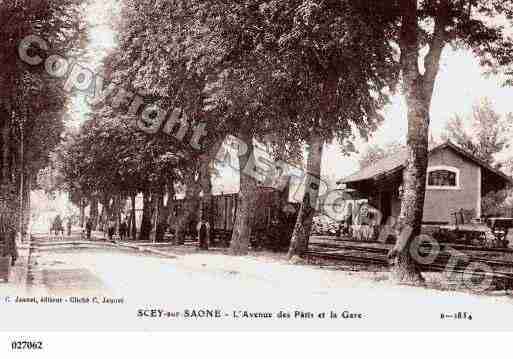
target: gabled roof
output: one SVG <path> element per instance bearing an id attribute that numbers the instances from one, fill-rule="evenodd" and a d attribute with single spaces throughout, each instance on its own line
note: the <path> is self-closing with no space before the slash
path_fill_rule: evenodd
<path id="1" fill-rule="evenodd" d="M 357 182 L 373 178 L 380 175 L 385 173 L 394 171 L 399 169 L 405 165 L 407 158 L 407 150 L 400 150 L 400 151 L 370 165 L 351 175 L 340 180 L 337 184 L 346 183 Z"/>
<path id="2" fill-rule="evenodd" d="M 407 161 L 408 153 L 406 149 L 404 149 L 377 162 L 349 176 L 344 178 L 337 182 L 339 184 L 344 184 L 358 182 L 366 180 L 370 180 L 385 174 L 402 170 L 405 166 Z M 448 148 L 489 171 L 511 184 L 513 180 L 501 171 L 495 168 L 468 152 L 448 141 L 430 150 L 429 155 L 437 151 Z"/>

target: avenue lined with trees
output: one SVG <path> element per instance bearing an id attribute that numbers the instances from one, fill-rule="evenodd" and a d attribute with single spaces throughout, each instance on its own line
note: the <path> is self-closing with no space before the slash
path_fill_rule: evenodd
<path id="1" fill-rule="evenodd" d="M 83 2 L 72 0 L 58 1 L 0 1 L 0 61 L 2 65 L 0 70 L 1 168 L 0 189 L 2 236 L 12 237 L 14 231 L 25 235 L 27 231 L 31 190 L 38 187 L 37 174 L 51 163 L 50 156 L 52 152 L 61 141 L 61 135 L 65 129 L 64 119 L 66 115 L 67 97 L 63 90 L 45 74 L 43 70 L 36 72 L 17 55 L 21 41 L 28 35 L 36 35 L 51 40 L 55 51 L 78 57 L 86 40 L 84 29 L 85 24 L 81 11 Z"/>
<path id="2" fill-rule="evenodd" d="M 337 142 L 343 155 L 355 154 L 358 139 L 368 139 L 384 120 L 384 109 L 393 94 L 403 93 L 407 104 L 408 133 L 406 147 L 408 153 L 396 244 L 389 255 L 395 280 L 414 284 L 424 280 L 410 253 L 410 245 L 421 230 L 425 192 L 431 103 L 443 52 L 451 46 L 469 49 L 480 59 L 484 71 L 509 74 L 513 46 L 504 29 L 491 20 L 504 16 L 509 21 L 513 16 L 513 4 L 505 0 L 405 0 L 383 1 L 320 0 L 242 1 L 157 0 L 121 1 L 112 23 L 118 42 L 96 71 L 106 82 L 93 84 L 83 95 L 90 107 L 79 129 L 65 127 L 70 95 L 41 68 L 27 66 L 18 55 L 19 43 L 28 35 L 38 35 L 50 44 L 53 52 L 75 58 L 86 58 L 87 27 L 83 17 L 87 0 L 39 1 L 0 2 L 0 68 L 1 164 L 1 217 L 21 235 L 27 231 L 31 189 L 39 187 L 49 192 L 64 191 L 79 209 L 83 227 L 87 210 L 94 229 L 127 217 L 131 239 L 163 241 L 164 229 L 170 227 L 176 244 L 184 244 L 189 223 L 197 216 L 203 222 L 212 222 L 213 179 L 222 175 L 226 158 L 235 155 L 240 182 L 229 252 L 235 255 L 248 254 L 260 188 L 267 178 L 294 177 L 285 164 L 295 164 L 307 174 L 301 179 L 304 187 L 290 240 L 289 259 L 305 256 L 315 215 L 326 199 L 321 174 L 324 145 Z M 447 137 L 489 163 L 507 144 L 501 136 L 509 119 L 500 119 L 489 103 L 475 108 L 474 115 L 480 131 L 476 140 L 465 133 L 457 116 L 447 126 Z M 401 145 L 394 144 L 387 149 L 374 148 L 361 159 L 364 166 L 397 150 Z M 108 91 L 115 85 L 137 95 L 134 102 L 119 100 L 119 91 Z M 184 196 L 180 212 L 170 221 L 173 202 Z M 139 229 L 136 222 L 136 200 L 141 196 L 143 208 Z M 269 149 L 269 158 L 264 161 L 256 152 L 260 144 Z"/>

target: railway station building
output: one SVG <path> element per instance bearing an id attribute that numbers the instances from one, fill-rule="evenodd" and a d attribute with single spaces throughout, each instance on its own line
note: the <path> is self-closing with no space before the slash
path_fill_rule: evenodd
<path id="1" fill-rule="evenodd" d="M 452 222 L 454 212 L 462 210 L 473 211 L 475 218 L 482 218 L 481 202 L 484 196 L 491 191 L 497 191 L 508 187 L 513 184 L 512 178 L 450 142 L 447 142 L 434 148 L 429 151 L 423 225 L 446 225 Z M 400 212 L 403 175 L 407 159 L 407 151 L 403 150 L 397 153 L 379 161 L 337 182 L 347 189 L 355 190 L 363 197 L 367 199 L 369 204 L 380 210 L 385 221 L 391 216 L 397 218 Z"/>

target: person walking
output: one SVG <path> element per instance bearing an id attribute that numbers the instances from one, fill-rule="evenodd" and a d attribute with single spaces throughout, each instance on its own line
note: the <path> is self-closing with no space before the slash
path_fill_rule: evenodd
<path id="1" fill-rule="evenodd" d="M 86 237 L 89 241 L 91 239 L 92 225 L 92 221 L 90 217 L 88 217 L 86 223 Z"/>
<path id="2" fill-rule="evenodd" d="M 120 240 L 123 241 L 127 235 L 128 228 L 127 224 L 125 220 L 124 220 L 120 223 L 119 230 Z"/>
<path id="3" fill-rule="evenodd" d="M 53 229 L 55 236 L 58 236 L 60 234 L 62 237 L 64 234 L 64 230 L 62 220 L 60 215 L 57 215 L 54 220 L 53 225 Z"/>
<path id="4" fill-rule="evenodd" d="M 202 250 L 209 250 L 210 240 L 210 226 L 209 222 L 202 219 L 203 220 L 200 220 L 197 226 L 198 237 L 199 249 Z"/>
<path id="5" fill-rule="evenodd" d="M 114 236 L 116 227 L 116 223 L 114 219 L 110 219 L 108 223 L 108 235 L 109 241 L 112 241 Z"/>

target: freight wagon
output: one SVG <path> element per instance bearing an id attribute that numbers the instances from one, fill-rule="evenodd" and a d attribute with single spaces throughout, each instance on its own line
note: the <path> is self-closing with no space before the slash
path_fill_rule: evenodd
<path id="1" fill-rule="evenodd" d="M 290 239 L 299 209 L 299 204 L 289 202 L 289 186 L 287 185 L 284 190 L 262 186 L 258 190 L 258 196 L 256 209 L 252 217 L 252 234 L 251 243 L 253 248 L 264 248 L 276 250 L 287 249 L 290 243 Z M 212 234 L 211 238 L 214 245 L 223 246 L 228 246 L 233 229 L 237 212 L 238 194 L 221 194 L 212 196 L 212 215 L 211 224 Z M 176 223 L 184 204 L 184 200 L 177 200 L 171 205 L 170 224 Z M 188 236 L 195 239 L 197 234 L 196 228 L 199 218 L 196 216 L 188 225 Z"/>

